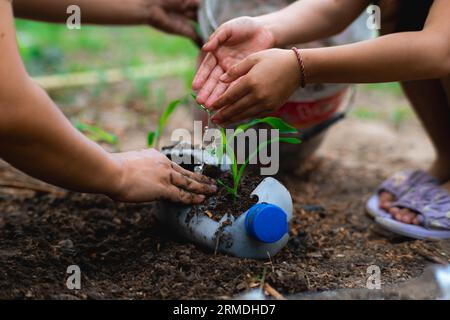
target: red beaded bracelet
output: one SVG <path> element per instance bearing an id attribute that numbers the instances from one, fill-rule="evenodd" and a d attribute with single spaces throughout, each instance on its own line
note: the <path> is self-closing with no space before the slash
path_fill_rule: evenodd
<path id="1" fill-rule="evenodd" d="M 295 52 L 300 68 L 300 86 L 303 88 L 307 87 L 306 86 L 306 75 L 305 68 L 300 49 L 294 47 L 291 49 Z"/>

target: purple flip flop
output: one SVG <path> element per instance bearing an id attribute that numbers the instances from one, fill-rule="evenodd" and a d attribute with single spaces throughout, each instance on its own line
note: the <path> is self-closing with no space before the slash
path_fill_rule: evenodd
<path id="1" fill-rule="evenodd" d="M 392 206 L 408 209 L 417 212 L 418 216 L 421 220 L 421 226 L 408 224 L 395 220 L 391 217 L 377 217 L 376 222 L 387 230 L 404 236 L 416 239 L 429 239 L 433 240 L 444 239 L 450 239 L 450 193 L 446 190 L 434 184 L 424 184 L 413 189 L 403 196 Z"/>
<path id="2" fill-rule="evenodd" d="M 394 195 L 398 200 L 411 189 L 424 184 L 433 184 L 437 185 L 438 181 L 427 173 L 420 170 L 406 170 L 395 174 L 385 181 L 382 184 L 378 189 L 376 194 L 371 197 L 367 203 L 366 208 L 368 214 L 375 218 L 381 217 L 382 218 L 390 218 L 391 216 L 389 213 L 379 207 L 379 195 L 382 191 L 386 191 Z"/>

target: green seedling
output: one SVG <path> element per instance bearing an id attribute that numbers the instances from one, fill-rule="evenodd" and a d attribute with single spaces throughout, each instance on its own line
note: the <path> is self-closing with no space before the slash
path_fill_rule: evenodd
<path id="1" fill-rule="evenodd" d="M 273 117 L 268 117 L 261 119 L 255 119 L 247 123 L 238 126 L 231 137 L 227 139 L 226 133 L 224 128 L 220 128 L 221 136 L 220 146 L 216 148 L 215 153 L 218 163 L 222 163 L 225 152 L 230 158 L 232 162 L 231 166 L 233 178 L 233 186 L 229 186 L 218 180 L 218 184 L 222 185 L 233 197 L 235 201 L 238 196 L 238 189 L 245 170 L 252 159 L 259 154 L 262 149 L 273 143 L 277 142 L 293 144 L 301 144 L 300 140 L 296 138 L 278 137 L 260 143 L 255 151 L 248 156 L 243 164 L 240 167 L 237 162 L 237 158 L 232 147 L 235 138 L 249 129 L 260 124 L 265 124 L 275 129 L 279 130 L 279 133 L 284 134 L 293 134 L 298 133 L 297 129 L 291 126 L 279 118 Z M 198 106 L 208 114 L 208 117 L 211 117 L 211 112 L 202 105 L 198 104 Z M 192 93 L 192 97 L 196 100 L 196 96 Z"/>
<path id="2" fill-rule="evenodd" d="M 76 124 L 75 122 L 75 127 L 80 131 L 84 133 L 88 138 L 96 142 L 102 142 L 107 143 L 111 145 L 116 145 L 118 142 L 118 138 L 116 135 L 109 133 L 102 129 L 93 125 L 85 124 L 77 122 Z"/>
<path id="3" fill-rule="evenodd" d="M 276 142 L 281 143 L 296 144 L 300 144 L 301 140 L 291 137 L 277 137 L 260 143 L 254 152 L 253 152 L 248 156 L 243 164 L 239 166 L 234 151 L 231 146 L 238 135 L 243 133 L 247 130 L 259 124 L 266 124 L 275 129 L 279 130 L 279 133 L 284 134 L 293 134 L 298 132 L 295 128 L 289 125 L 281 119 L 273 117 L 269 117 L 262 119 L 256 119 L 245 124 L 238 126 L 233 135 L 227 140 L 224 134 L 224 129 L 222 132 L 222 144 L 226 150 L 226 154 L 231 158 L 232 166 L 231 164 L 233 180 L 233 186 L 228 186 L 218 179 L 218 183 L 224 187 L 233 197 L 235 201 L 238 196 L 238 190 L 243 175 L 251 160 L 259 154 L 261 150 Z"/>
<path id="4" fill-rule="evenodd" d="M 150 131 L 148 134 L 148 138 L 147 139 L 149 148 L 156 147 L 154 148 L 159 148 L 159 144 L 160 138 L 164 130 L 166 125 L 169 118 L 170 117 L 181 102 L 181 100 L 177 100 L 170 102 L 166 109 L 162 115 L 159 120 L 158 128 L 154 131 Z"/>

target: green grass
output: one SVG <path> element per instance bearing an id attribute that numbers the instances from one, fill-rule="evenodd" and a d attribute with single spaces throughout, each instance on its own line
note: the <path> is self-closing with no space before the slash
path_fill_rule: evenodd
<path id="1" fill-rule="evenodd" d="M 362 86 L 365 90 L 376 91 L 396 95 L 402 95 L 402 90 L 400 84 L 396 82 L 392 82 L 390 83 L 369 84 L 362 85 Z"/>
<path id="2" fill-rule="evenodd" d="M 352 115 L 361 120 L 376 120 L 382 118 L 382 115 L 378 112 L 370 108 L 363 106 L 358 106 L 358 107 L 354 109 L 351 113 Z"/>
<path id="3" fill-rule="evenodd" d="M 69 30 L 63 25 L 50 24 L 17 19 L 16 23 L 20 53 L 30 74 L 34 76 L 58 73 L 107 69 L 153 63 L 160 61 L 168 61 L 182 57 L 191 58 L 195 67 L 198 50 L 190 40 L 179 37 L 166 35 L 149 27 L 143 26 L 135 27 L 83 26 L 81 30 Z M 186 80 L 193 75 L 189 72 L 189 75 L 182 75 Z"/>
<path id="4" fill-rule="evenodd" d="M 390 122 L 396 129 L 400 128 L 402 124 L 414 117 L 414 113 L 410 107 L 404 106 L 396 106 L 393 110 L 385 111 L 379 110 L 375 110 L 366 106 L 358 106 L 353 110 L 351 111 L 350 115 L 355 118 L 359 120 L 366 121 L 383 121 Z"/>

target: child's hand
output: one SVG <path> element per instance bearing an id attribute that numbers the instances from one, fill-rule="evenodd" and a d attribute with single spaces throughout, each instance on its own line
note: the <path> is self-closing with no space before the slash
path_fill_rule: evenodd
<path id="1" fill-rule="evenodd" d="M 221 81 L 231 84 L 224 94 L 208 109 L 213 110 L 219 110 L 212 118 L 213 121 L 222 126 L 253 118 L 261 117 L 271 113 L 281 107 L 300 85 L 300 75 L 298 62 L 295 52 L 291 50 L 271 49 L 251 55 L 240 63 L 234 66 L 220 78 Z"/>
<path id="2" fill-rule="evenodd" d="M 202 50 L 208 53 L 202 63 L 193 82 L 193 90 L 200 90 L 197 96 L 197 101 L 202 104 L 208 107 L 217 99 L 218 95 L 210 89 L 217 87 L 219 77 L 233 66 L 250 55 L 259 51 L 274 47 L 275 41 L 273 34 L 258 18 L 242 17 L 231 20 L 220 26 L 205 45 Z M 225 89 L 222 84 L 221 89 Z"/>

